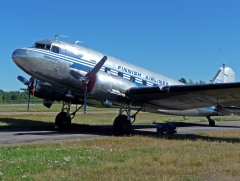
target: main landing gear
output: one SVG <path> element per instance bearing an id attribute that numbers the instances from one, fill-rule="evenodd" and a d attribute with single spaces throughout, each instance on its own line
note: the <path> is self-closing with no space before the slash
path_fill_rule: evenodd
<path id="1" fill-rule="evenodd" d="M 128 136 L 132 134 L 132 124 L 135 122 L 136 116 L 139 112 L 141 109 L 142 108 L 137 109 L 137 110 L 132 116 L 131 113 L 132 110 L 130 105 L 121 105 L 118 116 L 115 119 L 113 125 L 113 134 L 116 136 Z M 133 119 L 132 123 L 131 120 L 131 119 Z M 125 115 L 124 113 L 125 111 Z"/>
<path id="2" fill-rule="evenodd" d="M 57 115 L 55 119 L 55 124 L 58 128 L 59 129 L 66 129 L 70 128 L 72 119 L 75 117 L 76 112 L 80 110 L 82 107 L 82 105 L 79 107 L 78 108 L 76 104 L 76 109 L 75 111 L 71 113 L 70 111 L 71 105 L 71 103 L 69 103 L 63 102 L 62 109 L 60 113 L 58 114 Z"/>
<path id="3" fill-rule="evenodd" d="M 205 117 L 208 119 L 209 125 L 209 126 L 214 127 L 215 125 L 215 121 L 213 119 L 212 120 L 210 116 Z"/>

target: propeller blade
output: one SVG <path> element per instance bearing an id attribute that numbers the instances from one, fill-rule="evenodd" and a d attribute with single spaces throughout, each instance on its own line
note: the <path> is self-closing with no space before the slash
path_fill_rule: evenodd
<path id="1" fill-rule="evenodd" d="M 101 68 L 106 61 L 107 60 L 107 56 L 104 56 L 96 65 L 91 71 L 87 73 L 85 77 L 89 79 L 93 77 L 95 77 L 95 76 L 97 73 Z"/>
<path id="2" fill-rule="evenodd" d="M 31 77 L 29 81 L 29 87 L 28 85 L 29 93 L 33 96 L 35 96 L 36 83 L 36 79 L 33 77 Z"/>
<path id="3" fill-rule="evenodd" d="M 25 78 L 22 76 L 18 76 L 17 79 L 24 84 L 28 86 L 29 85 L 29 81 Z"/>
<path id="4" fill-rule="evenodd" d="M 83 102 L 84 100 L 83 107 L 84 105 L 83 111 L 84 109 L 84 114 L 86 114 L 87 100 L 87 95 L 88 83 L 92 77 L 93 79 L 106 61 L 107 60 L 107 56 L 104 56 L 96 65 L 93 69 L 84 76 L 78 71 L 74 69 L 70 69 L 69 74 L 70 72 L 70 75 L 77 79 L 82 80 L 83 82 L 84 98 Z"/>
<path id="5" fill-rule="evenodd" d="M 28 92 L 28 89 L 26 88 L 21 88 L 19 89 L 25 92 Z"/>
<path id="6" fill-rule="evenodd" d="M 17 79 L 21 82 L 27 86 L 27 89 L 20 89 L 28 92 L 27 103 L 27 111 L 29 111 L 30 105 L 30 99 L 31 93 L 34 97 L 35 86 L 37 85 L 34 85 L 35 81 L 35 79 L 36 78 L 32 77 L 28 80 L 22 76 L 18 76 Z"/>
<path id="7" fill-rule="evenodd" d="M 87 96 L 87 86 L 85 84 L 84 95 L 84 114 L 86 114 L 86 108 L 87 104 L 86 106 Z"/>
<path id="8" fill-rule="evenodd" d="M 27 111 L 29 111 L 30 105 L 30 92 L 28 92 L 27 107 Z"/>

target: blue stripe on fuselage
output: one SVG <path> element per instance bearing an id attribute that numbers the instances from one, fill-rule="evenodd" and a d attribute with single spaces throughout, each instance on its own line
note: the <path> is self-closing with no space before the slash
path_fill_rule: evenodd
<path id="1" fill-rule="evenodd" d="M 51 56 L 55 58 L 59 58 L 63 60 L 68 60 L 68 62 L 84 63 L 90 66 L 94 66 L 93 67 L 97 64 L 90 61 L 83 59 L 79 59 L 64 55 L 51 52 L 47 50 L 37 49 L 30 49 L 36 52 L 43 53 L 43 54 Z"/>
<path id="2" fill-rule="evenodd" d="M 77 63 L 73 63 L 70 67 L 71 68 L 73 68 L 87 72 L 91 69 L 90 67 L 82 64 Z"/>
<path id="3" fill-rule="evenodd" d="M 46 50 L 31 48 L 31 50 L 36 52 L 41 53 L 50 57 L 51 55 L 53 58 L 57 58 L 59 59 L 67 62 L 72 63 L 71 68 L 75 68 L 80 70 L 88 72 L 90 70 L 97 64 L 90 61 L 83 59 L 79 59 L 64 55 L 60 54 L 58 54 L 51 52 L 47 50 Z M 138 82 L 133 82 L 138 86 L 144 86 L 144 85 Z M 154 82 L 149 81 L 151 80 L 141 79 L 147 81 L 149 83 L 154 84 Z M 111 68 L 110 71 L 113 72 L 118 72 L 118 71 Z M 130 76 L 134 76 L 125 72 L 123 72 L 125 75 Z M 104 71 L 105 67 L 104 65 L 101 69 L 101 71 Z M 139 79 L 139 77 L 135 77 L 135 79 Z M 150 86 L 149 84 L 146 86 Z M 128 80 L 130 79 L 125 79 Z"/>
<path id="4" fill-rule="evenodd" d="M 210 106 L 212 107 L 207 107 L 208 110 L 212 111 L 216 111 L 217 108 L 214 106 Z"/>

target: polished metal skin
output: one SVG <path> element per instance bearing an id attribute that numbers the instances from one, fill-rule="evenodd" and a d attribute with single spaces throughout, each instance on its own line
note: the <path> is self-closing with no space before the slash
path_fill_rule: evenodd
<path id="1" fill-rule="evenodd" d="M 70 102 L 76 104 L 83 104 L 84 96 L 84 84 L 81 80 L 102 58 L 104 54 L 98 52 L 81 46 L 60 41 L 54 41 L 45 40 L 36 42 L 31 48 L 21 48 L 14 51 L 12 55 L 13 61 L 24 71 L 39 81 L 38 83 L 36 80 L 36 94 L 34 95 L 49 101 L 61 101 Z M 178 81 L 174 80 L 120 60 L 110 56 L 107 56 L 107 60 L 96 75 L 95 79 L 90 80 L 87 87 L 87 104 L 95 106 L 103 106 L 107 107 L 118 106 L 123 103 L 130 103 L 131 101 L 125 94 L 127 90 L 133 87 L 150 86 L 156 86 L 163 87 L 169 85 L 183 85 Z M 176 110 L 168 109 L 146 104 L 142 105 L 135 102 L 136 106 L 143 107 L 142 110 L 151 112 L 180 115 L 185 116 L 207 116 L 218 115 L 219 113 L 216 107 L 184 110 Z M 71 71 L 82 75 L 78 80 L 70 74 Z"/>

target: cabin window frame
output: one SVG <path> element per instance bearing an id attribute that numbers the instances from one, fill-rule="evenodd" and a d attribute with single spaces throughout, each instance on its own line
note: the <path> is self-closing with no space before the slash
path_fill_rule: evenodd
<path id="1" fill-rule="evenodd" d="M 142 85 L 147 86 L 147 81 L 146 80 L 142 80 Z"/>
<path id="2" fill-rule="evenodd" d="M 107 67 L 106 66 L 104 71 L 107 73 L 110 73 L 111 69 Z"/>
<path id="3" fill-rule="evenodd" d="M 131 82 L 135 82 L 136 80 L 137 79 L 133 76 L 130 76 L 130 80 Z"/>
<path id="4" fill-rule="evenodd" d="M 123 73 L 122 72 L 118 72 L 118 76 L 123 78 Z"/>

